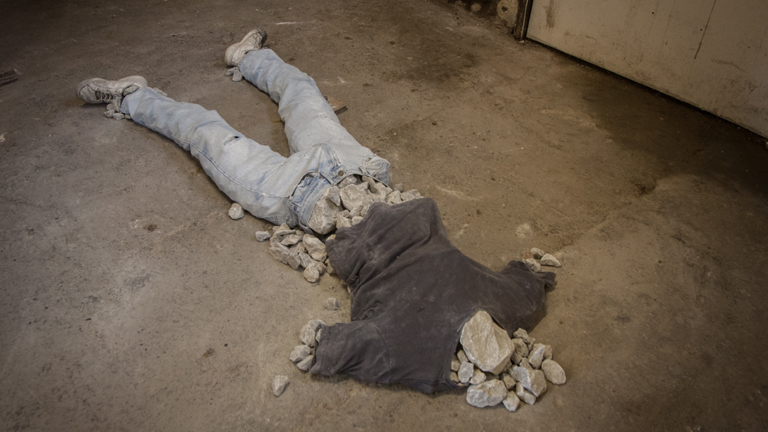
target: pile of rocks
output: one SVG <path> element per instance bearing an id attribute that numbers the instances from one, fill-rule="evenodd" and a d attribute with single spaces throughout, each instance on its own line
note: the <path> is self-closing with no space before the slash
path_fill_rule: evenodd
<path id="1" fill-rule="evenodd" d="M 352 175 L 341 181 L 338 186 L 330 187 L 317 203 L 308 224 L 317 235 L 307 234 L 300 229 L 293 229 L 285 224 L 273 227 L 273 232 L 257 231 L 255 235 L 258 241 L 270 240 L 269 252 L 277 260 L 297 270 L 303 269 L 303 277 L 311 283 L 317 282 L 324 273 L 335 274 L 328 260 L 324 242 L 334 237 L 336 229 L 355 225 L 364 219 L 373 203 L 380 202 L 392 205 L 420 198 L 420 193 L 414 189 L 404 192 L 402 185 L 396 185 L 393 189 L 371 178 Z M 242 210 L 238 211 L 239 204 L 235 203 L 230 210 L 230 216 L 234 219 L 241 214 Z"/>
<path id="2" fill-rule="evenodd" d="M 479 311 L 463 326 L 460 338 L 461 347 L 451 361 L 451 379 L 461 386 L 468 386 L 466 399 L 469 404 L 479 408 L 493 406 L 503 403 L 507 410 L 514 412 L 519 409 L 521 401 L 532 406 L 547 390 L 547 382 L 558 385 L 566 384 L 565 372 L 559 364 L 552 359 L 553 353 L 551 346 L 538 343 L 523 329 L 519 329 L 512 334 L 516 337 L 511 340 L 505 331 L 494 323 L 490 315 L 484 311 Z"/>
<path id="3" fill-rule="evenodd" d="M 534 258 L 525 258 L 524 261 L 531 270 L 535 272 L 541 272 L 541 266 L 561 267 L 562 265 L 558 259 L 554 255 L 547 253 L 540 249 L 535 247 L 530 249 L 530 253 Z"/>
<path id="4" fill-rule="evenodd" d="M 320 326 L 326 324 L 322 321 L 317 319 L 313 319 L 303 326 L 300 332 L 299 337 L 301 344 L 294 347 L 289 356 L 290 361 L 295 364 L 298 369 L 304 372 L 308 371 L 312 365 L 314 356 L 313 350 L 316 344 L 316 341 L 320 339 L 321 331 Z"/>

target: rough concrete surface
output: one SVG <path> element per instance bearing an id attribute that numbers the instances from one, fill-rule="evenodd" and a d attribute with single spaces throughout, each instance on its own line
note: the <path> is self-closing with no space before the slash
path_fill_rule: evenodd
<path id="1" fill-rule="evenodd" d="M 18 70 L 19 80 L 0 87 L 0 315 L 0 430 L 403 430 L 508 429 L 512 417 L 518 430 L 765 430 L 768 426 L 767 302 L 768 158 L 764 140 L 735 126 L 534 43 L 517 44 L 503 28 L 444 1 L 221 1 L 105 2 L 75 1 L 0 2 L 0 62 Z M 558 287 L 547 295 L 547 315 L 530 334 L 554 346 L 555 359 L 568 373 L 568 384 L 548 391 L 536 404 L 512 414 L 501 406 L 480 410 L 467 405 L 462 391 L 428 396 L 400 387 L 371 385 L 343 377 L 321 378 L 299 372 L 287 358 L 298 341 L 296 330 L 313 317 L 331 323 L 349 320 L 349 297 L 337 280 L 326 275 L 313 287 L 297 272 L 273 259 L 252 233 L 270 228 L 250 215 L 234 223 L 226 213 L 231 204 L 190 156 L 172 142 L 129 121 L 105 119 L 103 106 L 84 106 L 74 95 L 80 79 L 140 74 L 174 98 L 215 109 L 239 131 L 285 155 L 289 152 L 275 105 L 252 85 L 225 78 L 224 49 L 256 25 L 268 29 L 268 47 L 314 77 L 323 93 L 348 104 L 340 120 L 356 138 L 392 163 L 393 180 L 437 200 L 452 240 L 467 255 L 496 271 L 534 246 L 559 255 Z M 286 375 L 292 384 L 279 399 L 271 394 L 273 376 Z M 340 311 L 327 311 L 322 304 L 330 296 L 340 299 Z"/>

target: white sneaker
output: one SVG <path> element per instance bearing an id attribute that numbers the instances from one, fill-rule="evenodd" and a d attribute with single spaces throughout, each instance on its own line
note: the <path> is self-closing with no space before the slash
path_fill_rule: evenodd
<path id="1" fill-rule="evenodd" d="M 107 80 L 99 78 L 94 78 L 82 81 L 77 88 L 77 97 L 87 103 L 93 104 L 111 103 L 138 90 L 147 86 L 147 80 L 140 76 L 130 76 L 117 80 Z"/>
<path id="2" fill-rule="evenodd" d="M 225 61 L 228 66 L 238 66 L 238 65 L 247 52 L 260 49 L 263 45 L 267 38 L 267 32 L 261 29 L 255 29 L 246 34 L 244 38 L 238 43 L 236 43 L 227 48 L 225 55 Z"/>

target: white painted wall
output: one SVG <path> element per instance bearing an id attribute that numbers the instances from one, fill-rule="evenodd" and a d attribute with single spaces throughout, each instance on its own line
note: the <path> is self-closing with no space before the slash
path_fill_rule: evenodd
<path id="1" fill-rule="evenodd" d="M 768 0 L 533 0 L 528 37 L 670 95 L 768 137 Z"/>

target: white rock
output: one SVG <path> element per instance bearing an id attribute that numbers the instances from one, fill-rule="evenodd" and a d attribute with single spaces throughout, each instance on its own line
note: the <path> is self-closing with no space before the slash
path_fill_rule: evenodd
<path id="1" fill-rule="evenodd" d="M 450 378 L 453 382 L 460 383 L 458 376 L 458 375 L 455 371 L 451 371 L 453 372 L 450 372 Z"/>
<path id="2" fill-rule="evenodd" d="M 552 345 L 545 345 L 545 349 L 544 358 L 546 360 L 552 360 L 553 356 L 553 350 L 551 346 Z"/>
<path id="3" fill-rule="evenodd" d="M 119 112 L 114 112 L 113 116 L 111 117 L 114 118 L 116 120 L 121 120 L 126 117 L 121 113 Z"/>
<path id="4" fill-rule="evenodd" d="M 304 360 L 307 356 L 311 354 L 311 350 L 309 346 L 303 344 L 295 346 L 289 356 L 290 361 L 294 363 L 300 362 L 300 361 Z"/>
<path id="5" fill-rule="evenodd" d="M 558 268 L 562 266 L 560 262 L 557 258 L 550 254 L 546 254 L 540 259 L 540 264 L 544 266 L 558 267 Z"/>
<path id="6" fill-rule="evenodd" d="M 563 369 L 558 363 L 553 360 L 546 359 L 542 362 L 541 369 L 545 375 L 547 380 L 556 385 L 561 385 L 566 383 L 566 377 L 565 373 Z"/>
<path id="7" fill-rule="evenodd" d="M 528 359 L 529 363 L 534 369 L 538 369 L 541 365 L 542 361 L 543 361 L 546 348 L 544 344 L 536 343 L 533 347 L 529 354 Z"/>
<path id="8" fill-rule="evenodd" d="M 314 260 L 305 252 L 299 252 L 298 255 L 300 259 L 301 263 L 301 266 L 306 269 L 308 267 L 309 267 Z"/>
<path id="9" fill-rule="evenodd" d="M 297 231 L 293 234 L 285 235 L 280 242 L 283 246 L 292 246 L 299 243 L 304 238 L 304 233 L 300 231 Z"/>
<path id="10" fill-rule="evenodd" d="M 387 196 L 392 190 L 392 189 L 368 176 L 362 178 L 368 185 L 371 192 L 372 200 L 375 202 L 384 202 Z"/>
<path id="11" fill-rule="evenodd" d="M 529 350 L 529 356 L 530 358 L 530 353 L 532 352 L 534 344 L 535 344 L 535 338 L 531 337 L 529 337 L 529 339 L 526 343 L 526 345 Z"/>
<path id="12" fill-rule="evenodd" d="M 402 193 L 404 191 L 404 187 L 403 184 L 399 184 L 401 183 L 397 184 L 393 187 L 393 190 L 397 191 Z"/>
<path id="13" fill-rule="evenodd" d="M 453 356 L 450 366 L 451 371 L 455 371 L 457 372 L 459 370 L 461 363 L 456 356 Z"/>
<path id="14" fill-rule="evenodd" d="M 470 386 L 467 390 L 466 400 L 471 405 L 479 408 L 498 405 L 500 403 L 505 399 L 508 393 L 506 388 L 502 382 L 498 380 L 489 380 L 479 384 Z"/>
<path id="15" fill-rule="evenodd" d="M 340 196 L 342 201 L 343 207 L 350 211 L 351 215 L 355 216 L 360 214 L 365 206 L 370 204 L 372 202 L 372 198 L 368 189 L 368 185 L 364 183 L 359 185 L 351 185 L 343 188 L 340 192 Z"/>
<path id="16" fill-rule="evenodd" d="M 327 309 L 332 310 L 338 310 L 339 306 L 339 301 L 335 298 L 332 297 L 327 299 L 324 303 L 324 307 Z"/>
<path id="17" fill-rule="evenodd" d="M 334 230 L 336 226 L 336 215 L 341 212 L 342 208 L 333 201 L 339 201 L 339 189 L 335 186 L 327 189 L 323 196 L 316 203 L 312 213 L 308 222 L 308 226 L 314 231 L 320 234 L 326 234 Z"/>
<path id="18" fill-rule="evenodd" d="M 467 362 L 469 361 L 464 351 L 460 349 L 457 353 L 456 352 L 457 357 L 461 363 Z"/>
<path id="19" fill-rule="evenodd" d="M 530 342 L 530 338 L 526 330 L 522 329 L 523 328 L 518 328 L 513 334 L 514 338 L 518 338 L 523 340 L 523 341 L 527 343 Z"/>
<path id="20" fill-rule="evenodd" d="M 237 82 L 239 82 L 243 80 L 243 76 L 239 69 L 233 72 L 232 81 Z"/>
<path id="21" fill-rule="evenodd" d="M 531 254 L 532 254 L 535 259 L 540 259 L 547 253 L 540 249 L 535 247 L 530 249 Z"/>
<path id="22" fill-rule="evenodd" d="M 547 389 L 546 379 L 544 373 L 539 370 L 528 369 L 524 367 L 517 366 L 512 368 L 512 374 L 516 380 L 526 389 L 530 391 L 534 395 L 538 397 L 544 393 Z"/>
<path id="23" fill-rule="evenodd" d="M 322 262 L 327 258 L 326 248 L 324 243 L 316 237 L 308 234 L 303 237 L 303 242 L 307 250 L 307 252 L 315 261 Z"/>
<path id="24" fill-rule="evenodd" d="M 461 383 L 468 383 L 473 376 L 474 367 L 471 363 L 467 362 L 463 362 L 460 366 L 458 373 L 459 379 Z"/>
<path id="25" fill-rule="evenodd" d="M 268 250 L 272 257 L 280 262 L 285 263 L 283 264 L 288 264 L 288 260 L 290 256 L 290 252 L 288 248 L 279 244 L 273 244 Z"/>
<path id="26" fill-rule="evenodd" d="M 473 375 L 471 379 L 470 380 L 470 384 L 474 384 L 473 385 L 482 383 L 482 382 L 486 381 L 486 375 L 480 370 L 475 370 Z"/>
<path id="27" fill-rule="evenodd" d="M 342 206 L 340 195 L 340 188 L 337 186 L 333 186 L 328 189 L 325 195 L 326 198 L 331 202 L 337 206 L 340 207 Z"/>
<path id="28" fill-rule="evenodd" d="M 516 384 L 516 380 L 510 375 L 506 373 L 503 373 L 501 377 L 504 383 L 508 390 L 512 390 Z"/>
<path id="29" fill-rule="evenodd" d="M 539 263 L 534 259 L 530 258 L 528 258 L 524 260 L 525 263 L 531 271 L 535 272 L 539 272 L 541 271 L 541 267 Z"/>
<path id="30" fill-rule="evenodd" d="M 405 202 L 420 198 L 422 197 L 420 193 L 415 189 L 413 189 L 406 192 L 402 192 L 401 194 L 401 198 L 403 202 Z"/>
<path id="31" fill-rule="evenodd" d="M 228 212 L 229 217 L 234 220 L 238 220 L 244 217 L 244 211 L 241 205 L 237 203 L 233 203 L 230 208 Z"/>
<path id="32" fill-rule="evenodd" d="M 519 365 L 521 359 L 527 357 L 529 353 L 529 351 L 523 339 L 515 338 L 511 340 L 514 348 L 514 352 L 521 358 L 514 362 Z"/>
<path id="33" fill-rule="evenodd" d="M 305 358 L 305 359 L 298 363 L 296 365 L 298 369 L 305 372 L 309 370 L 311 368 L 314 356 L 310 355 Z"/>
<path id="34" fill-rule="evenodd" d="M 342 214 L 338 214 L 337 217 L 336 224 L 336 228 L 338 229 L 343 228 L 347 228 L 352 226 L 352 222 L 350 218 L 346 217 Z"/>
<path id="35" fill-rule="evenodd" d="M 460 342 L 469 360 L 483 370 L 497 375 L 503 371 L 514 350 L 513 344 L 505 331 L 494 323 L 490 315 L 485 311 L 478 311 L 463 326 L 460 338 Z"/>
<path id="36" fill-rule="evenodd" d="M 535 396 L 524 389 L 524 387 L 518 382 L 515 388 L 515 395 L 522 401 L 529 405 L 533 405 L 536 401 L 536 396 Z"/>
<path id="37" fill-rule="evenodd" d="M 395 190 L 388 194 L 385 200 L 386 204 L 392 205 L 401 203 L 402 201 L 401 195 L 400 191 Z"/>
<path id="38" fill-rule="evenodd" d="M 302 274 L 305 279 L 306 280 L 311 283 L 315 283 L 320 280 L 321 274 L 320 269 L 317 265 L 311 264 L 307 267 L 306 267 Z"/>
<path id="39" fill-rule="evenodd" d="M 515 393 L 509 392 L 503 401 L 502 401 L 504 406 L 507 410 L 511 412 L 515 412 L 519 409 L 521 401 Z"/>
<path id="40" fill-rule="evenodd" d="M 338 185 L 339 189 L 343 189 L 351 185 L 356 185 L 360 183 L 360 180 L 354 175 L 350 175 L 342 180 Z"/>
<path id="41" fill-rule="evenodd" d="M 529 370 L 532 371 L 535 369 L 530 365 L 528 358 L 523 358 L 520 363 L 519 366 Z"/>
<path id="42" fill-rule="evenodd" d="M 273 227 L 273 234 L 278 234 L 282 232 L 289 231 L 293 231 L 287 224 L 283 223 L 282 225 L 276 226 Z"/>
<path id="43" fill-rule="evenodd" d="M 282 375 L 278 375 L 274 377 L 271 387 L 273 394 L 278 398 L 284 391 L 289 383 L 288 377 Z"/>
<path id="44" fill-rule="evenodd" d="M 307 322 L 302 328 L 300 332 L 300 339 L 303 344 L 313 347 L 315 343 L 315 333 L 324 323 L 323 321 L 314 319 Z"/>
<path id="45" fill-rule="evenodd" d="M 352 216 L 351 223 L 352 225 L 356 225 L 363 221 L 364 217 L 362 216 L 354 216 L 353 218 Z"/>
<path id="46" fill-rule="evenodd" d="M 266 241 L 266 240 L 270 239 L 271 235 L 269 232 L 265 231 L 256 231 L 255 234 L 256 240 L 260 242 Z"/>

